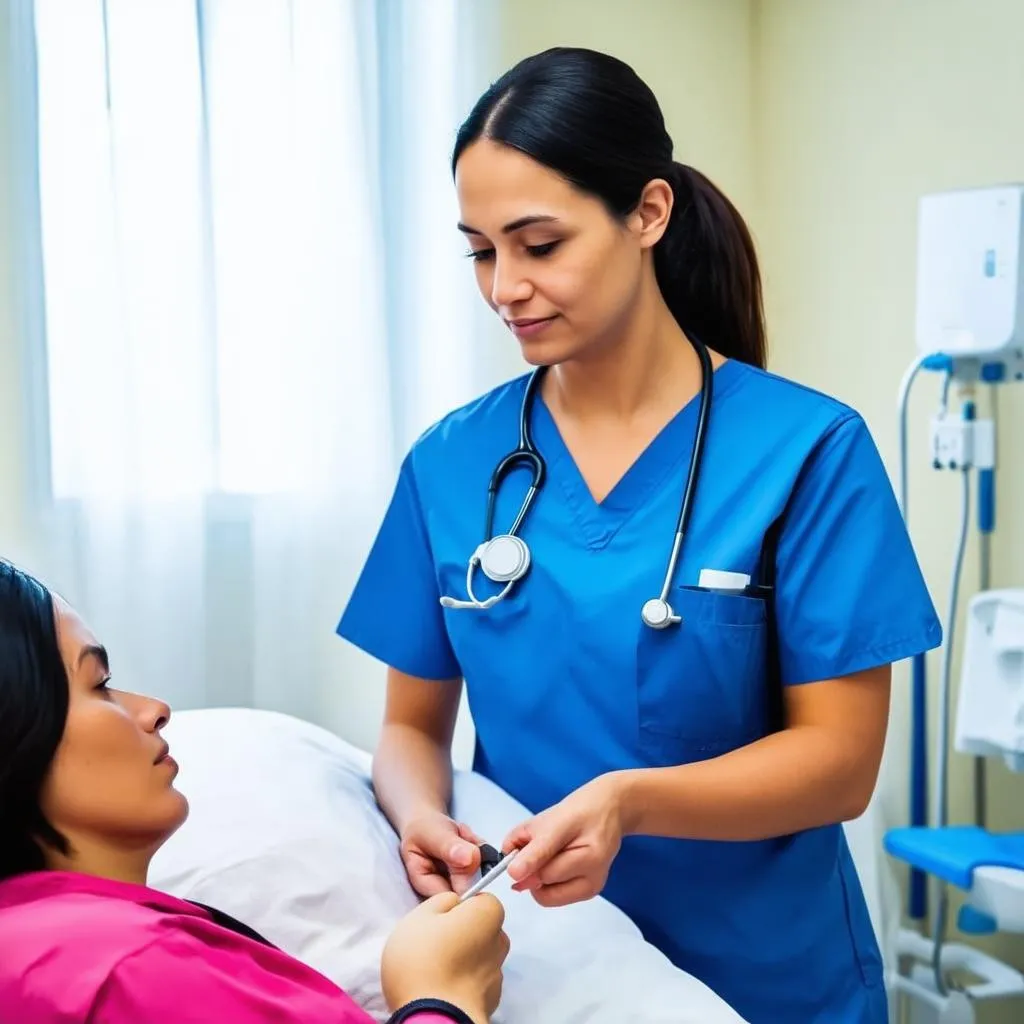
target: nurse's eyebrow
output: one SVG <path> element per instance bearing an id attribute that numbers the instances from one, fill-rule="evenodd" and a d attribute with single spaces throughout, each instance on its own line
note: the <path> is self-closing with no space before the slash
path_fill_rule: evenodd
<path id="1" fill-rule="evenodd" d="M 85 660 L 90 656 L 96 658 L 105 672 L 109 672 L 109 663 L 108 654 L 105 648 L 101 645 L 86 645 L 81 651 L 77 660 L 77 668 L 80 669 Z"/>
<path id="2" fill-rule="evenodd" d="M 558 218 L 554 216 L 537 214 L 524 216 L 505 225 L 502 229 L 502 233 L 508 234 L 533 224 L 557 222 Z M 466 234 L 478 235 L 482 236 L 483 232 L 460 222 L 457 226 L 460 231 Z"/>

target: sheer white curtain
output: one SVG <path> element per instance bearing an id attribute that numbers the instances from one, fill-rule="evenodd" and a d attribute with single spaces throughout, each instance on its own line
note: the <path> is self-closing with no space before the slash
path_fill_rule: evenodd
<path id="1" fill-rule="evenodd" d="M 230 703 L 280 709 L 330 725 L 356 741 L 370 742 L 383 699 L 370 670 L 332 631 L 388 497 L 399 453 L 434 417 L 476 392 L 498 372 L 480 361 L 479 305 L 454 227 L 457 215 L 447 163 L 453 132 L 479 83 L 468 63 L 481 22 L 461 0 L 37 0 L 27 8 L 34 18 L 41 296 L 40 358 L 45 357 L 47 495 L 48 578 L 81 608 L 113 653 L 115 685 L 160 694 L 178 708 Z"/>

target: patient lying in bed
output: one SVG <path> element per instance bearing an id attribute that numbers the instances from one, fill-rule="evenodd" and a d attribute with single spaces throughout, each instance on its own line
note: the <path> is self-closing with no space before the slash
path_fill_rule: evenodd
<path id="1" fill-rule="evenodd" d="M 398 837 L 376 803 L 371 778 L 372 756 L 317 725 L 275 711 L 226 707 L 177 712 L 165 733 L 182 763 L 178 784 L 190 796 L 190 820 L 160 849 L 149 870 L 152 884 L 179 897 L 214 904 L 245 922 L 338 984 L 379 1022 L 390 1014 L 380 989 L 379 959 L 393 929 L 418 903 L 401 860 Z M 504 902 L 511 950 L 505 962 L 501 1002 L 491 1019 L 497 1024 L 743 1024 L 742 1018 L 700 980 L 674 966 L 620 909 L 601 897 L 559 908 L 542 908 L 528 893 L 515 893 L 506 874 L 489 889 Z M 492 844 L 527 814 L 522 805 L 488 779 L 471 771 L 454 771 L 452 814 Z M 339 680 L 346 688 L 368 687 L 384 679 L 371 664 L 366 676 Z"/>
<path id="2" fill-rule="evenodd" d="M 552 911 L 510 890 L 506 877 L 492 887 L 505 903 L 504 930 L 513 939 L 508 959 L 499 905 L 484 895 L 446 914 L 444 903 L 419 905 L 400 860 L 397 837 L 374 802 L 369 755 L 317 726 L 271 711 L 223 707 L 181 712 L 162 730 L 163 706 L 106 687 L 105 661 L 75 617 L 36 583 L 0 563 L 0 1021 L 22 1024 L 140 1024 L 147 1021 L 346 1024 L 406 1020 L 421 1024 L 465 1019 L 515 1024 L 744 1024 L 743 1019 L 703 983 L 672 965 L 620 910 L 600 898 Z M 468 771 L 455 773 L 453 813 L 486 839 L 504 834 L 526 811 L 488 780 Z M 416 1008 L 422 994 L 449 1000 L 440 1017 Z M 160 734 L 169 738 L 182 770 L 164 759 Z M 171 782 L 189 794 L 187 806 Z"/>
<path id="3" fill-rule="evenodd" d="M 178 769 L 161 734 L 170 712 L 162 702 L 111 689 L 106 654 L 74 612 L 35 580 L 0 561 L 0 1020 L 25 1024 L 225 1021 L 234 1024 L 362 1024 L 373 1019 L 335 983 L 276 947 L 249 926 L 201 902 L 180 899 L 146 885 L 153 855 L 186 819 L 189 804 L 173 785 Z M 486 893 L 455 907 L 451 894 L 415 907 L 397 923 L 384 948 L 379 981 L 394 1022 L 485 1024 L 498 1004 L 507 947 L 501 903 Z"/>

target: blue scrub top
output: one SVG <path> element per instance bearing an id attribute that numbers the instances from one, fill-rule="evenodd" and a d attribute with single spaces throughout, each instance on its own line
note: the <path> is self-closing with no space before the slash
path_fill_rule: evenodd
<path id="1" fill-rule="evenodd" d="M 717 368 L 700 482 L 670 601 L 682 626 L 657 632 L 641 624 L 640 607 L 660 591 L 675 528 L 699 403 L 693 399 L 664 428 L 601 504 L 594 501 L 540 396 L 534 406 L 531 429 L 549 473 L 521 531 L 532 552 L 531 570 L 506 598 L 487 611 L 442 609 L 440 595 L 465 598 L 466 562 L 483 537 L 488 482 L 497 463 L 516 443 L 525 375 L 449 415 L 419 438 L 402 465 L 393 499 L 337 632 L 394 669 L 430 680 L 464 677 L 477 736 L 474 767 L 537 813 L 596 776 L 614 770 L 675 765 L 714 757 L 760 738 L 767 729 L 765 604 L 757 598 L 695 590 L 702 568 L 755 573 L 765 532 L 788 504 L 776 559 L 779 663 L 784 686 L 831 678 L 903 659 L 940 645 L 941 629 L 878 451 L 861 417 L 834 399 L 735 360 Z M 700 978 L 753 1024 L 885 1024 L 887 1018 L 881 959 L 842 826 L 832 825 L 769 841 L 729 842 L 626 837 L 604 891 L 676 965 Z M 527 470 L 509 476 L 497 500 L 495 532 L 509 529 L 530 480 Z M 478 570 L 473 579 L 478 599 L 497 590 Z"/>

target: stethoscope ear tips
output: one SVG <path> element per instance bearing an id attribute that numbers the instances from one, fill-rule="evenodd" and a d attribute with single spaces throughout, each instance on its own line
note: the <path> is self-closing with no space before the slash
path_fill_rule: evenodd
<path id="1" fill-rule="evenodd" d="M 668 602 L 660 598 L 654 598 L 647 601 L 643 606 L 641 613 L 642 621 L 649 627 L 655 629 L 663 629 L 681 622 L 681 617 L 675 615 Z"/>

